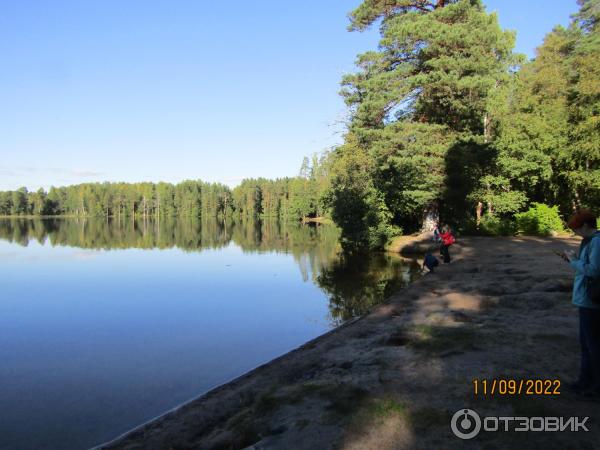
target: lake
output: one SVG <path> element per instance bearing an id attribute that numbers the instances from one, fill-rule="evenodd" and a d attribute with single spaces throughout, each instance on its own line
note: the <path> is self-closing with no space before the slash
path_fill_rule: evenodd
<path id="1" fill-rule="evenodd" d="M 0 230 L 0 449 L 81 449 L 100 444 L 286 352 L 364 312 L 419 275 L 419 264 L 388 254 L 378 253 L 348 257 L 341 252 L 338 229 L 329 225 L 312 226 L 264 221 L 239 222 L 190 220 L 147 222 L 70 219 L 34 220 L 1 219 Z"/>

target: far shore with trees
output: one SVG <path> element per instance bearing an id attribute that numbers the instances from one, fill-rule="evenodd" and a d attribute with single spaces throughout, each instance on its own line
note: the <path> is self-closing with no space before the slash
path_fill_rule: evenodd
<path id="1" fill-rule="evenodd" d="M 315 155 L 311 163 L 305 158 L 299 176 L 272 180 L 261 178 L 244 180 L 234 190 L 223 184 L 189 180 L 176 184 L 162 182 L 122 183 L 86 183 L 62 187 L 53 187 L 48 191 L 41 189 L 30 192 L 24 187 L 17 190 L 0 192 L 0 216 L 11 217 L 65 216 L 72 217 L 89 217 L 122 220 L 133 219 L 158 220 L 175 217 L 211 218 L 215 217 L 272 218 L 297 221 L 320 217 L 326 213 L 322 199 L 322 192 L 327 179 L 323 164 L 324 159 Z"/>

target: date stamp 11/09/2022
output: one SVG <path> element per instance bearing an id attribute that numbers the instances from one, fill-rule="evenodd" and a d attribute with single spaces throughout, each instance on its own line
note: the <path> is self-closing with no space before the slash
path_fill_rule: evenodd
<path id="1" fill-rule="evenodd" d="M 589 432 L 589 416 L 558 416 L 554 414 L 550 416 L 530 416 L 483 415 L 470 408 L 464 408 L 455 412 L 452 417 L 450 427 L 455 436 L 464 440 L 473 439 L 481 433 L 522 432 L 532 433 L 539 432 Z M 472 380 L 472 387 L 475 397 L 489 398 L 525 396 L 529 397 L 538 396 L 561 396 L 561 381 L 557 379 L 523 379 L 498 377 L 500 378 L 478 378 Z"/>
<path id="2" fill-rule="evenodd" d="M 557 379 L 513 379 L 496 378 L 492 379 L 473 379 L 472 383 L 474 396 L 553 396 L 560 395 L 561 381 Z"/>

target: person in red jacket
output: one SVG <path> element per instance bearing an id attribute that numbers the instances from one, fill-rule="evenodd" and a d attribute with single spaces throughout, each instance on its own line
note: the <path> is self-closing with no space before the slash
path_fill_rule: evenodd
<path id="1" fill-rule="evenodd" d="M 441 240 L 441 244 L 440 251 L 443 256 L 443 263 L 450 263 L 451 259 L 449 252 L 449 247 L 455 242 L 455 238 L 452 233 L 450 227 L 447 225 L 443 225 L 440 235 Z"/>

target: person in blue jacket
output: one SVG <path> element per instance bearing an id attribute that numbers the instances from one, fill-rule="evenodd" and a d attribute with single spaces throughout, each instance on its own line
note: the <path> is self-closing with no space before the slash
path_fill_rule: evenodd
<path id="1" fill-rule="evenodd" d="M 575 234 L 583 238 L 577 255 L 573 250 L 566 250 L 563 255 L 575 272 L 572 302 L 579 310 L 579 328 L 581 351 L 581 363 L 579 377 L 572 387 L 577 391 L 587 396 L 594 397 L 600 397 L 600 243 L 600 233 L 597 229 L 597 217 L 588 210 L 580 210 L 569 220 L 568 224 Z"/>

